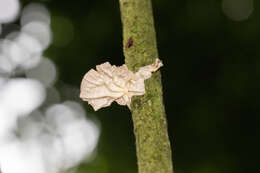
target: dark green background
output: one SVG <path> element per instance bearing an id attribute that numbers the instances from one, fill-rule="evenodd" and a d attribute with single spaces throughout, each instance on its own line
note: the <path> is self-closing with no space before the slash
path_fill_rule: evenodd
<path id="1" fill-rule="evenodd" d="M 254 11 L 248 20 L 238 22 L 230 20 L 222 11 L 220 0 L 153 0 L 155 22 L 157 34 L 159 54 L 165 65 L 161 70 L 163 79 L 164 96 L 174 163 L 176 173 L 237 173 L 258 172 L 257 166 L 259 159 L 259 113 L 260 78 L 260 51 L 259 47 L 260 31 L 260 6 L 257 0 L 254 4 Z M 69 44 L 61 46 L 53 45 L 44 54 L 55 62 L 59 71 L 59 80 L 56 85 L 60 89 L 64 83 L 70 85 L 78 87 L 84 74 L 91 68 L 98 64 L 108 61 L 113 64 L 120 65 L 124 63 L 124 59 L 122 51 L 122 30 L 118 0 L 44 0 L 40 1 L 24 0 L 24 4 L 31 2 L 43 2 L 51 12 L 54 40 L 62 42 L 71 32 L 58 17 L 64 17 L 72 23 L 74 38 Z M 82 102 L 89 113 L 101 121 L 102 132 L 98 147 L 97 155 L 93 161 L 82 165 L 78 171 L 90 173 L 137 173 L 135 150 L 135 141 L 132 129 L 131 115 L 128 109 L 114 104 L 95 113 L 86 102 Z M 68 96 L 64 94 L 64 98 L 68 97 L 75 98 L 75 95 Z"/>

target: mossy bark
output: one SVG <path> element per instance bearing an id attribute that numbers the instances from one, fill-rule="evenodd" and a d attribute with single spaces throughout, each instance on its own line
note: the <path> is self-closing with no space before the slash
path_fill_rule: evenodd
<path id="1" fill-rule="evenodd" d="M 161 75 L 159 71 L 153 74 L 151 78 L 145 81 L 146 87 L 146 94 L 143 96 L 133 97 L 131 105 L 131 109 L 135 135 L 136 139 L 136 144 L 138 164 L 138 169 L 139 173 L 173 173 L 171 149 L 167 129 L 167 124 L 165 111 L 163 101 L 162 92 Z M 150 0 L 120 0 L 121 18 L 123 26 L 123 41 L 125 61 L 129 69 L 136 72 L 141 67 L 153 63 L 158 56 L 152 9 L 152 5 Z"/>

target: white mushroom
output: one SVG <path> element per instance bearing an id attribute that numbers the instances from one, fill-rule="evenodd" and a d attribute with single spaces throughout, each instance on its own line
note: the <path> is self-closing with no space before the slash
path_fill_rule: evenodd
<path id="1" fill-rule="evenodd" d="M 160 59 L 156 59 L 154 63 L 140 68 L 138 72 L 134 73 L 129 70 L 125 64 L 118 67 L 114 65 L 113 66 L 108 62 L 96 66 L 96 70 L 90 69 L 85 75 L 82 81 L 81 86 L 80 96 L 83 100 L 88 102 L 94 109 L 96 112 L 99 108 L 110 106 L 113 101 L 115 101 L 121 105 L 126 105 L 130 108 L 131 100 L 132 96 L 145 95 L 145 86 L 144 81 L 151 77 L 152 73 L 158 70 L 163 65 Z"/>

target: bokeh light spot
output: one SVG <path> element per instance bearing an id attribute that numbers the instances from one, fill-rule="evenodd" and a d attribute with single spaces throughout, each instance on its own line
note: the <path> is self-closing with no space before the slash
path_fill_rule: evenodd
<path id="1" fill-rule="evenodd" d="M 64 17 L 53 17 L 52 20 L 52 28 L 54 35 L 53 40 L 53 44 L 58 47 L 62 47 L 67 45 L 71 42 L 74 37 L 74 28 L 72 22 L 68 19 Z"/>
<path id="2" fill-rule="evenodd" d="M 2 54 L 0 54 L 0 74 L 6 74 L 11 73 L 14 68 L 14 66 L 12 62 L 10 62 L 10 61 L 6 55 Z"/>
<path id="3" fill-rule="evenodd" d="M 248 19 L 252 13 L 254 9 L 254 0 L 223 0 L 222 3 L 222 9 L 225 15 L 231 19 L 231 20 L 238 21 L 242 21 Z"/>
<path id="4" fill-rule="evenodd" d="M 30 69 L 26 71 L 26 75 L 28 78 L 32 78 L 36 79 L 40 81 L 44 84 L 44 86 L 48 87 L 54 84 L 55 81 L 57 76 L 56 68 L 53 62 L 47 58 L 43 58 L 39 65 L 37 67 Z"/>
<path id="5" fill-rule="evenodd" d="M 30 4 L 23 8 L 21 19 L 20 21 L 22 26 L 26 25 L 28 23 L 35 21 L 41 22 L 42 23 L 46 23 L 44 24 L 49 25 L 50 23 L 50 16 L 49 12 L 44 5 L 43 5 L 39 3 L 30 3 Z"/>
<path id="6" fill-rule="evenodd" d="M 23 115 L 31 113 L 32 111 L 41 105 L 45 98 L 45 90 L 41 83 L 35 80 L 29 79 L 20 78 L 16 79 L 12 79 L 7 82 L 1 89 L 0 94 L 0 96 L 3 106 L 11 110 L 16 112 L 19 115 Z"/>
<path id="7" fill-rule="evenodd" d="M 30 22 L 25 25 L 22 27 L 22 31 L 27 34 L 30 35 L 36 39 L 40 42 L 43 48 L 44 49 L 45 49 L 50 45 L 52 38 L 50 27 L 50 26 L 44 23 L 36 21 L 32 22 Z"/>
<path id="8" fill-rule="evenodd" d="M 90 157 L 97 145 L 98 140 L 100 132 L 99 127 L 93 122 L 85 119 L 84 114 L 81 114 L 78 108 L 81 107 L 78 103 L 68 102 L 65 104 L 58 104 L 51 107 L 47 110 L 46 114 L 47 120 L 56 130 L 57 135 L 61 137 L 62 139 L 64 149 L 66 168 L 69 168 L 74 166 L 82 159 Z M 66 106 L 68 105 L 72 105 L 74 106 Z"/>
<path id="9" fill-rule="evenodd" d="M 6 23 L 14 21 L 19 13 L 20 9 L 20 4 L 18 0 L 0 0 L 0 23 Z"/>

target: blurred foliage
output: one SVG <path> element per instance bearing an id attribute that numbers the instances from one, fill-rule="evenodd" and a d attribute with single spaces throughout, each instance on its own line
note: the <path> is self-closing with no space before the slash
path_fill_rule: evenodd
<path id="1" fill-rule="evenodd" d="M 254 11 L 248 19 L 243 21 L 231 21 L 223 12 L 221 6 L 221 0 L 162 0 L 153 0 L 159 50 L 161 58 L 165 65 L 162 71 L 164 90 L 164 96 L 173 155 L 174 165 L 177 173 L 240 173 L 256 171 L 257 159 L 260 155 L 259 148 L 260 143 L 259 136 L 259 118 L 257 114 L 260 108 L 257 99 L 260 95 L 259 89 L 260 59 L 259 39 L 260 35 L 260 14 L 256 9 L 260 8 L 258 1 L 254 3 Z M 64 83 L 73 86 L 79 87 L 83 75 L 90 69 L 103 62 L 108 61 L 117 66 L 125 62 L 122 51 L 122 43 L 120 14 L 118 0 L 79 0 L 75 1 L 61 0 L 23 0 L 24 4 L 32 2 L 43 2 L 51 12 L 54 41 L 51 47 L 46 51 L 45 55 L 54 60 L 59 70 L 59 79 L 57 86 L 61 88 Z M 102 132 L 96 156 L 93 160 L 80 166 L 78 173 L 88 172 L 103 173 L 137 173 L 134 139 L 132 128 L 131 115 L 128 109 L 114 104 L 110 107 L 94 112 L 86 102 L 84 104 L 88 112 L 100 120 Z"/>

